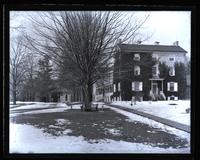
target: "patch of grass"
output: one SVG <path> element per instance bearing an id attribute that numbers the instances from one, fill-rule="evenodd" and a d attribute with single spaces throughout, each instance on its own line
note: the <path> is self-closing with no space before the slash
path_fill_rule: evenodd
<path id="1" fill-rule="evenodd" d="M 149 126 L 149 125 L 138 122 L 127 121 L 127 117 L 107 108 L 107 109 L 100 112 L 85 112 L 78 109 L 69 109 L 64 112 L 54 113 L 44 113 L 29 115 L 24 115 L 12 117 L 11 120 L 15 123 L 30 124 L 39 128 L 43 129 L 44 132 L 51 134 L 54 136 L 59 136 L 64 135 L 66 129 L 73 131 L 66 134 L 72 136 L 83 136 L 88 142 L 92 143 L 96 143 L 100 140 L 110 139 L 120 141 L 120 140 L 130 142 L 147 144 L 164 148 L 172 147 L 175 148 L 179 148 L 186 147 L 188 144 L 187 140 L 181 138 L 177 136 Z M 58 119 L 64 119 L 58 125 Z M 112 133 L 113 130 L 118 132 L 119 134 Z"/>
<path id="2" fill-rule="evenodd" d="M 176 105 L 178 104 L 172 103 L 168 104 L 171 105 Z"/>

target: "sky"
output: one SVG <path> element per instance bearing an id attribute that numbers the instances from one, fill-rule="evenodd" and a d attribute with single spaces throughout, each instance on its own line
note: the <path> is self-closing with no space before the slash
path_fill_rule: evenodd
<path id="1" fill-rule="evenodd" d="M 139 18 L 145 17 L 143 16 L 150 13 L 150 15 L 143 27 L 143 32 L 152 34 L 151 38 L 144 42 L 142 43 L 145 44 L 152 44 L 156 41 L 160 42 L 160 45 L 172 45 L 174 41 L 179 41 L 179 46 L 186 50 L 189 53 L 187 54 L 190 58 L 191 42 L 191 12 L 189 11 L 141 11 L 137 11 L 135 15 Z M 11 13 L 11 22 L 10 20 L 11 27 L 21 25 L 25 26 L 27 29 L 29 25 L 30 25 L 25 15 L 28 11 L 24 12 L 22 11 L 18 11 L 16 12 L 12 11 Z M 12 28 L 10 34 L 13 35 L 17 34 L 18 31 Z M 131 11 L 130 11 L 126 13 L 131 13 Z M 13 16 L 13 12 L 15 16 Z"/>
<path id="2" fill-rule="evenodd" d="M 144 43 L 149 43 L 151 44 L 155 42 L 156 41 L 160 42 L 160 45 L 172 45 L 174 41 L 179 41 L 179 46 L 180 46 L 184 49 L 190 54 L 191 44 L 191 12 L 165 12 L 160 11 L 158 12 L 152 12 L 151 11 L 150 16 L 146 24 L 144 25 L 148 27 L 147 31 L 148 30 L 153 31 L 153 36 L 146 42 Z"/>

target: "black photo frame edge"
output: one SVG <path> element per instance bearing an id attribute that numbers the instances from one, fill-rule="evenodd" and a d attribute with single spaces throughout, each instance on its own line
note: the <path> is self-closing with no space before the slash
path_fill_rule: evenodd
<path id="1" fill-rule="evenodd" d="M 117 4 L 77 4 L 73 5 L 69 4 L 57 5 L 56 4 L 52 5 L 25 4 L 5 4 L 1 6 L 2 8 L 2 13 L 3 17 L 2 22 L 2 35 L 1 39 L 3 43 L 2 48 L 3 57 L 2 59 L 1 68 L 3 80 L 2 87 L 2 93 L 3 97 L 2 106 L 1 118 L 3 123 L 1 127 L 2 133 L 2 158 L 9 159 L 37 158 L 58 159 L 178 159 L 185 160 L 183 159 L 191 160 L 195 159 L 199 156 L 200 152 L 199 145 L 199 139 L 197 135 L 199 135 L 198 128 L 198 114 L 196 99 L 197 101 L 197 73 L 198 69 L 197 64 L 199 56 L 197 53 L 199 53 L 199 40 L 197 39 L 199 32 L 199 28 L 200 28 L 198 20 L 199 16 L 199 8 L 195 5 L 184 6 L 178 5 L 141 5 L 121 4 L 115 5 Z M 66 155 L 60 154 L 9 154 L 8 146 L 9 138 L 9 107 L 8 109 L 9 103 L 9 77 L 8 73 L 9 69 L 9 52 L 9 11 L 14 10 L 54 10 L 66 8 L 66 7 L 71 10 L 96 10 L 100 9 L 107 10 L 128 10 L 132 9 L 139 10 L 143 9 L 154 10 L 170 10 L 174 11 L 179 10 L 191 11 L 191 61 L 191 83 L 192 81 L 191 90 L 191 105 L 196 107 L 191 107 L 191 142 L 191 154 L 112 154 L 70 154 Z"/>

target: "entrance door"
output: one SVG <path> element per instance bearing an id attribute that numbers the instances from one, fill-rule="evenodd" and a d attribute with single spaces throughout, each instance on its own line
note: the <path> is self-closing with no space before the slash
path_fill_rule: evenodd
<path id="1" fill-rule="evenodd" d="M 158 84 L 157 83 L 153 83 L 152 85 L 153 89 L 153 93 L 154 95 L 158 95 Z"/>

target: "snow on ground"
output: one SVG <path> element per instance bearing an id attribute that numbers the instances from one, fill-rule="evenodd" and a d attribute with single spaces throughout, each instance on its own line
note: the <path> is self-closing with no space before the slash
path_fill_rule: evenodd
<path id="1" fill-rule="evenodd" d="M 163 124 L 147 118 L 131 113 L 123 110 L 107 106 L 105 106 L 117 112 L 126 116 L 127 116 L 128 119 L 126 120 L 130 122 L 133 121 L 135 122 L 136 121 L 147 124 L 152 127 L 160 129 L 166 132 L 174 134 L 180 137 L 185 138 L 190 142 L 190 134 L 188 133 L 177 129 Z"/>
<path id="2" fill-rule="evenodd" d="M 107 129 L 105 130 L 114 135 L 121 135 L 120 130 L 114 129 Z"/>
<path id="3" fill-rule="evenodd" d="M 54 106 L 53 107 L 66 107 L 68 106 L 64 103 L 50 103 L 38 102 L 34 102 L 34 104 L 24 105 L 18 107 L 12 108 L 10 109 L 14 111 L 14 110 L 27 109 L 33 109 L 46 108 L 50 107 L 51 109 L 52 106 L 50 105 L 56 105 Z M 26 104 L 29 104 L 25 102 L 23 102 Z M 23 104 L 22 102 L 21 104 Z"/>
<path id="4" fill-rule="evenodd" d="M 19 105 L 21 106 L 15 105 L 19 107 L 12 108 L 11 106 L 11 110 L 26 109 L 32 109 L 45 108 L 50 106 L 50 103 L 38 102 L 34 102 L 34 104 L 24 103 L 25 104 L 27 105 L 23 105 L 23 103 L 19 103 L 21 104 Z M 14 105 L 9 105 L 12 106 L 16 106 Z"/>
<path id="5" fill-rule="evenodd" d="M 66 108 L 55 108 L 51 109 L 45 109 L 32 111 L 28 111 L 20 113 L 10 113 L 10 117 L 18 116 L 22 114 L 34 114 L 47 113 L 62 112 L 66 110 Z"/>
<path id="6" fill-rule="evenodd" d="M 68 136 L 67 134 L 73 132 L 69 129 L 63 130 L 64 135 L 56 137 L 46 133 L 43 133 L 43 130 L 30 125 L 16 124 L 10 123 L 10 153 L 190 153 L 190 147 L 179 149 L 169 148 L 166 149 L 138 143 L 134 143 L 122 141 L 116 141 L 108 139 L 99 141 L 96 143 L 87 142 L 82 136 L 77 137 L 73 136 Z M 183 138 L 186 138 L 190 143 L 190 134 L 162 124 L 144 117 L 125 111 L 115 108 L 104 106 L 112 109 L 117 112 L 126 116 L 127 116 L 127 121 L 136 121 L 144 123 L 156 128 L 161 129 L 169 133 L 172 133 Z M 70 109 L 70 107 L 63 103 L 58 103 L 56 108 L 36 110 L 19 113 L 14 113 L 10 115 L 15 116 L 19 114 L 32 114 L 43 113 L 58 112 L 62 112 L 67 109 Z M 40 108 L 44 108 L 44 104 L 47 106 L 51 103 L 42 103 L 43 102 L 34 104 L 18 107 L 17 106 L 16 110 L 25 109 L 36 109 L 33 107 Z M 54 128 L 59 127 L 58 125 L 67 124 L 71 122 L 64 119 L 56 119 L 56 125 L 49 125 L 50 128 Z M 121 133 L 117 130 L 109 129 L 104 129 L 112 134 L 118 135 Z M 75 105 L 72 109 L 80 109 L 80 105 Z"/>
<path id="7" fill-rule="evenodd" d="M 34 103 L 44 103 L 42 102 L 38 102 L 32 101 L 34 102 L 29 101 L 29 102 L 20 101 L 16 101 L 16 104 L 22 104 L 27 103 L 25 104 Z M 13 102 L 10 101 L 10 105 L 13 105 Z"/>
<path id="8" fill-rule="evenodd" d="M 59 107 L 69 107 L 64 103 L 57 103 L 56 106 Z"/>
<path id="9" fill-rule="evenodd" d="M 81 105 L 79 104 L 75 104 L 77 105 L 72 105 L 72 109 L 80 109 Z M 70 105 L 69 107 L 71 107 Z"/>
<path id="10" fill-rule="evenodd" d="M 10 153 L 189 153 L 188 148 L 181 148 L 177 149 L 171 148 L 164 148 L 154 147 L 138 143 L 133 143 L 122 141 L 116 141 L 108 139 L 104 140 L 98 141 L 98 143 L 90 143 L 84 140 L 85 139 L 81 136 L 78 137 L 65 135 L 57 137 L 42 132 L 42 130 L 29 125 L 16 124 L 10 123 L 10 147 L 9 149 Z M 67 129 L 66 134 L 71 132 Z"/>
<path id="11" fill-rule="evenodd" d="M 66 119 L 56 119 L 56 123 L 57 121 L 56 125 L 70 124 L 72 123 L 68 120 Z"/>
<path id="12" fill-rule="evenodd" d="M 32 114 L 45 113 L 62 112 L 67 109 L 69 109 L 67 105 L 64 103 L 50 103 L 38 102 L 34 102 L 34 104 L 27 105 L 23 105 L 18 107 L 12 108 L 10 108 L 10 111 L 18 111 L 26 109 L 30 109 L 31 111 L 23 111 L 20 113 L 10 113 L 10 117 L 16 116 L 22 114 Z M 55 108 L 52 108 L 52 104 L 56 105 L 55 106 Z M 43 108 L 50 108 L 48 109 L 41 109 Z M 39 109 L 37 110 L 31 110 L 32 109 Z M 25 101 L 24 103 L 26 103 Z M 21 104 L 23 104 L 22 102 Z"/>
<path id="13" fill-rule="evenodd" d="M 112 102 L 112 104 L 119 105 L 123 107 L 136 109 L 136 110 L 144 112 L 158 116 L 164 118 L 171 120 L 188 125 L 190 125 L 190 113 L 186 113 L 186 109 L 189 108 L 190 108 L 190 101 L 188 100 L 180 100 L 176 101 L 156 101 L 150 102 L 146 101 L 140 102 L 136 102 L 136 105 L 133 104 L 131 107 L 131 101 L 120 101 Z"/>
<path id="14" fill-rule="evenodd" d="M 44 105 L 48 103 L 40 102 L 27 102 L 17 101 L 15 106 L 14 104 L 13 106 L 13 102 L 10 102 L 9 106 L 10 108 L 11 109 L 20 107 L 28 105 L 39 104 L 37 105 L 42 104 L 40 105 L 44 104 Z M 49 102 L 49 104 L 50 104 L 50 103 Z M 53 103 L 52 102 L 52 104 L 53 104 Z M 54 102 L 54 104 L 55 104 L 55 103 Z"/>

